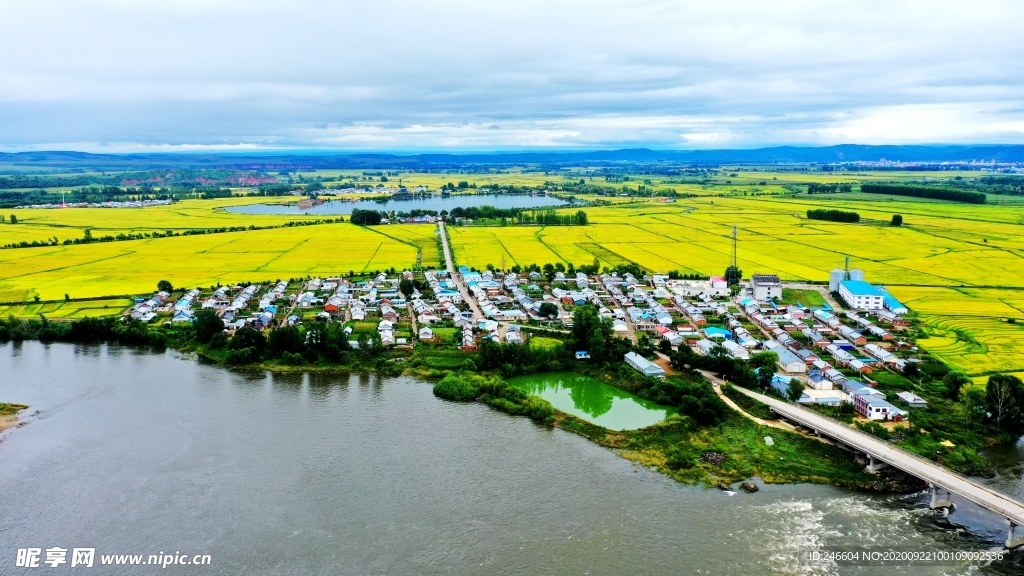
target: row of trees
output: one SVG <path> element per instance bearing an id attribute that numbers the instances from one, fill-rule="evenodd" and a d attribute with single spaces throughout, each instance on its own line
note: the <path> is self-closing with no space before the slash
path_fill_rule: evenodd
<path id="1" fill-rule="evenodd" d="M 928 186 L 893 184 L 861 184 L 861 191 L 870 194 L 883 194 L 934 199 L 980 204 L 984 204 L 986 200 L 985 193 Z"/>
<path id="2" fill-rule="evenodd" d="M 812 183 L 808 185 L 807 194 L 848 193 L 852 191 L 852 185 L 848 183 L 837 184 L 835 183 Z"/>
<path id="3" fill-rule="evenodd" d="M 848 223 L 856 223 L 860 221 L 860 217 L 859 213 L 830 209 L 811 209 L 806 212 L 808 219 Z"/>

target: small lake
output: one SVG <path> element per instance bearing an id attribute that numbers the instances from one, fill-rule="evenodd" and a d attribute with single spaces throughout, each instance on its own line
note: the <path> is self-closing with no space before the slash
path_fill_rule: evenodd
<path id="1" fill-rule="evenodd" d="M 510 384 L 547 400 L 557 409 L 611 430 L 635 430 L 655 424 L 675 412 L 675 408 L 666 407 L 641 398 L 587 376 L 569 373 L 545 373 L 509 379 Z"/>
<path id="2" fill-rule="evenodd" d="M 467 208 L 488 205 L 497 208 L 542 208 L 568 205 L 564 200 L 551 196 L 472 194 L 443 197 L 438 195 L 403 199 L 360 200 L 354 201 L 332 200 L 311 208 L 301 209 L 295 204 L 255 204 L 225 207 L 226 212 L 249 214 L 283 214 L 338 215 L 351 214 L 354 209 L 398 211 L 409 212 L 414 209 L 439 211 L 446 210 L 450 211 L 457 207 Z"/>

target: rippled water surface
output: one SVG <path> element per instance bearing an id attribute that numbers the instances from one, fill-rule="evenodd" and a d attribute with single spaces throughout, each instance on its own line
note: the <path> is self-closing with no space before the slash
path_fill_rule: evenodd
<path id="1" fill-rule="evenodd" d="M 25 344 L 0 344 L 0 400 L 31 404 L 28 426 L 4 432 L 0 446 L 0 574 L 129 574 L 172 573 L 272 575 L 339 574 L 893 574 L 891 568 L 815 568 L 797 565 L 795 555 L 808 546 L 857 544 L 926 545 L 948 550 L 997 548 L 1005 535 L 1000 519 L 963 505 L 948 519 L 927 509 L 924 495 L 882 496 L 814 485 L 764 485 L 758 494 L 730 493 L 680 485 L 573 434 L 495 412 L 480 404 L 447 403 L 432 396 L 430 385 L 410 379 L 371 376 L 283 376 L 234 372 L 167 354 L 119 347 Z M 97 553 L 148 554 L 174 551 L 211 554 L 212 564 L 199 571 L 185 568 L 13 568 L 17 547 L 97 547 Z M 1021 554 L 979 573 L 1021 574 Z M 959 574 L 968 571 L 963 566 L 902 569 L 903 574 Z"/>

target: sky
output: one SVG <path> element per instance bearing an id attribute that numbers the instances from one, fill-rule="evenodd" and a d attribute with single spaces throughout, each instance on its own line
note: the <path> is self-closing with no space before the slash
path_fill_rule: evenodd
<path id="1" fill-rule="evenodd" d="M 0 150 L 77 150 L 97 152 L 305 149 L 436 151 L 648 148 L 663 149 L 747 148 L 777 145 L 999 143 L 1024 144 L 1024 3 L 1018 0 L 805 2 L 801 1 L 662 2 L 634 1 L 412 1 L 110 0 L 48 1 L 0 0 Z"/>

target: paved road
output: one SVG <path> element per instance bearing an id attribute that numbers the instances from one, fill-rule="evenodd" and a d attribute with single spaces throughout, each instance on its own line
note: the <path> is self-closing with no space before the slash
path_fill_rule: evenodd
<path id="1" fill-rule="evenodd" d="M 705 378 L 711 382 L 716 393 L 727 405 L 745 417 L 761 425 L 784 430 L 791 432 L 795 432 L 795 427 L 785 422 L 778 420 L 765 420 L 752 415 L 747 412 L 738 405 L 722 391 L 722 385 L 727 383 L 710 372 L 705 370 L 698 370 Z"/>
<path id="2" fill-rule="evenodd" d="M 484 316 L 479 308 L 478 304 L 469 291 L 462 278 L 455 270 L 447 237 L 445 231 L 445 226 L 443 220 L 439 220 L 438 223 L 447 270 L 450 276 L 456 284 L 464 301 L 468 304 L 473 314 L 473 321 L 476 322 L 484 318 Z"/>
<path id="3" fill-rule="evenodd" d="M 791 420 L 813 429 L 846 445 L 869 454 L 874 458 L 926 481 L 955 493 L 1020 525 L 1024 525 L 1024 504 L 957 474 L 931 461 L 903 451 L 875 437 L 801 407 L 736 386 L 740 392 L 766 404 L 779 414 Z"/>

